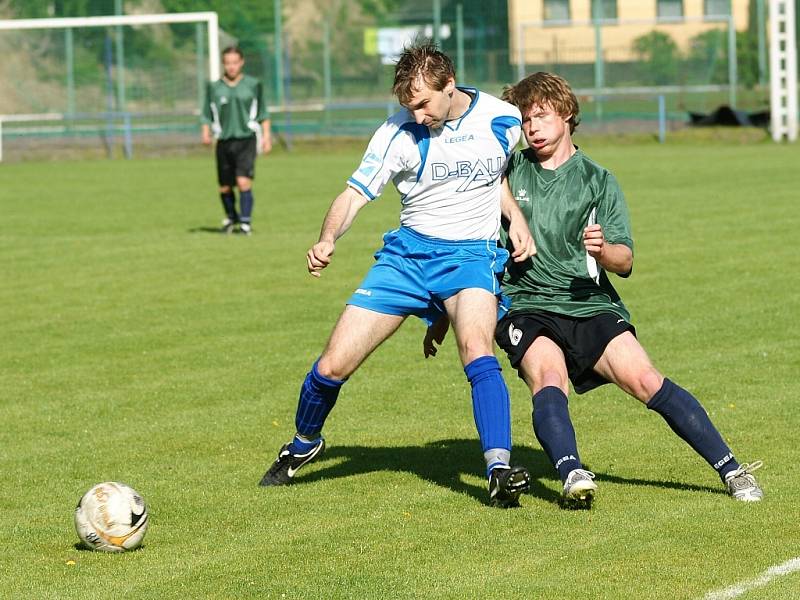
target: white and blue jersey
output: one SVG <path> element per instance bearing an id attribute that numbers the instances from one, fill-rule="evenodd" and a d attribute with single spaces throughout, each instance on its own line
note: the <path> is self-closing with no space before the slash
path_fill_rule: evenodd
<path id="1" fill-rule="evenodd" d="M 409 111 L 404 109 L 387 120 L 375 133 L 358 169 L 347 182 L 371 201 L 379 196 L 388 182 L 393 181 L 401 197 L 400 228 L 384 235 L 384 247 L 375 254 L 376 263 L 347 303 L 385 314 L 418 316 L 430 324 L 445 312 L 443 301 L 464 289 L 479 288 L 500 296 L 499 279 L 509 254 L 497 245 L 500 223 L 500 184 L 509 156 L 516 146 L 521 132 L 520 112 L 510 104 L 471 88 L 460 88 L 473 98 L 469 108 L 459 119 L 448 121 L 440 130 L 417 124 Z"/>
<path id="2" fill-rule="evenodd" d="M 521 133 L 521 118 L 518 109 L 512 105 L 472 88 L 458 88 L 473 97 L 469 108 L 460 118 L 446 122 L 441 129 L 433 129 L 416 123 L 410 111 L 403 109 L 388 119 L 374 134 L 359 167 L 348 180 L 348 184 L 370 200 L 379 196 L 388 182 L 393 182 L 401 198 L 400 224 L 426 236 L 447 240 L 497 240 L 500 227 L 500 184 L 510 153 L 515 149 Z"/>

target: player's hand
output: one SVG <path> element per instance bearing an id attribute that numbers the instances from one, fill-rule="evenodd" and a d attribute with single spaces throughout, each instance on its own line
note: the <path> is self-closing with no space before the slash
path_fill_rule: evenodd
<path id="1" fill-rule="evenodd" d="M 326 241 L 320 241 L 310 248 L 307 253 L 307 267 L 310 274 L 315 277 L 320 277 L 320 271 L 330 264 L 335 248 L 333 243 Z"/>
<path id="2" fill-rule="evenodd" d="M 262 154 L 266 154 L 270 152 L 272 148 L 272 141 L 271 136 L 264 136 L 262 140 Z"/>
<path id="3" fill-rule="evenodd" d="M 536 247 L 527 223 L 520 220 L 510 222 L 508 234 L 509 239 L 514 249 L 511 255 L 514 261 L 518 263 L 526 260 L 536 254 Z"/>
<path id="4" fill-rule="evenodd" d="M 423 349 L 424 357 L 435 356 L 438 350 L 436 344 L 441 345 L 449 328 L 449 319 L 446 314 L 441 317 L 432 325 L 428 327 L 423 342 Z"/>
<path id="5" fill-rule="evenodd" d="M 202 143 L 205 145 L 211 145 L 212 141 L 212 136 L 211 136 L 209 131 L 203 129 L 202 134 Z"/>
<path id="6" fill-rule="evenodd" d="M 586 227 L 583 233 L 583 243 L 589 255 L 598 260 L 602 255 L 605 244 L 605 240 L 601 225 L 599 224 L 594 224 Z"/>

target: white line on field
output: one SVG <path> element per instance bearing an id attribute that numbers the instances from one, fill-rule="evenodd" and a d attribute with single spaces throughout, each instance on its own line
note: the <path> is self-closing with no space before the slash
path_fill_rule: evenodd
<path id="1" fill-rule="evenodd" d="M 779 565 L 771 567 L 755 578 L 750 580 L 738 583 L 722 590 L 710 592 L 703 597 L 703 600 L 730 600 L 736 598 L 753 589 L 767 585 L 769 582 L 778 577 L 790 574 L 796 571 L 800 571 L 800 556 L 789 560 Z"/>

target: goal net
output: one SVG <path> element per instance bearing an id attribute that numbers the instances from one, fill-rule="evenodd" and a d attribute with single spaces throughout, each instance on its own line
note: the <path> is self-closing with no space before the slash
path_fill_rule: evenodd
<path id="1" fill-rule="evenodd" d="M 1 146 L 7 155 L 47 145 L 57 155 L 60 148 L 76 152 L 124 153 L 130 156 L 136 143 L 175 144 L 180 138 L 179 133 L 197 135 L 197 116 L 207 80 L 219 78 L 218 22 L 216 12 L 49 19 L 23 19 L 0 21 L 0 51 L 5 59 L 0 64 L 0 79 L 3 91 L 0 97 Z"/>

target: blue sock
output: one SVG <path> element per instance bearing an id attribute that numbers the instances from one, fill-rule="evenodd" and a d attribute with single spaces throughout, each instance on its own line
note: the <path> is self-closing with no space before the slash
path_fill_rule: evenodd
<path id="1" fill-rule="evenodd" d="M 235 197 L 232 191 L 225 193 L 220 193 L 220 196 L 227 218 L 234 222 L 238 222 L 238 216 L 235 209 Z"/>
<path id="2" fill-rule="evenodd" d="M 250 223 L 253 207 L 254 199 L 253 201 L 252 189 L 247 191 L 240 191 L 240 198 L 241 220 L 244 223 Z"/>
<path id="3" fill-rule="evenodd" d="M 303 441 L 297 438 L 292 442 L 293 450 L 303 451 L 314 445 L 320 434 L 326 419 L 336 402 L 340 389 L 344 382 L 327 378 L 319 374 L 316 361 L 313 365 L 311 370 L 307 375 L 301 388 L 295 422 L 298 435 L 306 439 L 306 444 L 310 444 L 303 448 Z"/>
<path id="4" fill-rule="evenodd" d="M 510 413 L 510 404 L 508 390 L 501 374 L 501 368 L 495 356 L 484 356 L 474 360 L 463 368 L 472 388 L 472 394 L 474 418 L 484 454 L 499 449 L 511 451 Z M 487 464 L 487 472 L 500 464 L 495 460 L 493 465 Z"/>
<path id="5" fill-rule="evenodd" d="M 575 431 L 571 422 L 568 410 L 568 399 L 562 390 L 554 386 L 549 386 L 543 388 L 533 396 L 533 427 L 537 439 L 552 463 L 558 472 L 562 482 L 566 481 L 568 474 L 575 469 L 582 468 L 578 453 Z"/>
<path id="6" fill-rule="evenodd" d="M 665 378 L 661 388 L 647 403 L 647 408 L 655 411 L 661 415 L 673 431 L 686 442 L 715 469 L 723 480 L 727 473 L 733 471 L 739 467 L 730 449 L 724 441 L 698 400 L 687 391 Z"/>

